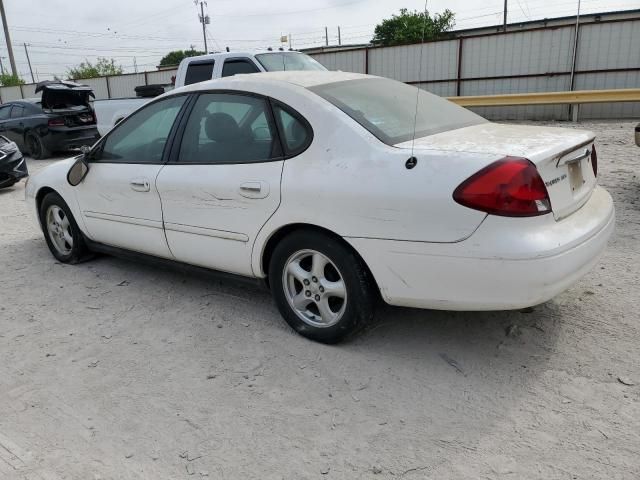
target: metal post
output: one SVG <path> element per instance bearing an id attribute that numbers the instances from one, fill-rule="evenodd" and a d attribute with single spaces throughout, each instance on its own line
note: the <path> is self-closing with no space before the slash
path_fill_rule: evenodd
<path id="1" fill-rule="evenodd" d="M 201 18 L 203 34 L 205 52 L 206 55 L 208 53 L 208 49 L 206 35 L 206 28 L 204 12 L 204 2 L 200 1 L 201 13 Z"/>
<path id="2" fill-rule="evenodd" d="M 18 71 L 17 70 L 14 58 L 10 36 L 8 27 L 6 17 L 3 1 L 4 0 L 0 0 L 0 14 L 2 18 L 3 25 L 6 43 L 10 62 L 12 71 L 12 75 L 17 76 Z"/>
<path id="3" fill-rule="evenodd" d="M 32 81 L 32 83 L 35 83 L 35 81 L 32 68 L 30 61 L 30 58 L 28 52 L 27 44 L 25 43 L 24 42 L 24 47 L 26 56 L 28 63 L 29 68 Z"/>
<path id="4" fill-rule="evenodd" d="M 341 45 L 341 31 L 340 26 L 337 27 L 338 33 L 338 45 Z"/>
<path id="5" fill-rule="evenodd" d="M 456 91 L 456 96 L 461 96 L 461 85 L 462 65 L 463 43 L 463 37 L 459 37 L 458 42 L 458 49 L 457 68 Z"/>
<path id="6" fill-rule="evenodd" d="M 289 50 L 292 50 L 292 40 L 291 35 L 289 32 L 288 38 L 289 46 Z"/>
<path id="7" fill-rule="evenodd" d="M 327 46 L 329 45 L 328 38 L 328 27 L 325 27 L 325 45 Z"/>
<path id="8" fill-rule="evenodd" d="M 508 0 L 504 0 L 503 20 L 503 31 L 506 32 L 507 30 L 507 18 L 508 4 Z"/>
<path id="9" fill-rule="evenodd" d="M 577 56 L 579 36 L 580 18 L 580 14 L 581 0 L 578 0 L 578 4 L 574 37 L 572 57 L 572 62 L 570 76 L 570 80 L 569 91 L 573 91 L 575 84 L 575 73 L 577 60 Z M 573 104 L 569 106 L 570 117 L 574 122 L 578 122 L 578 117 L 579 105 L 575 104 L 574 106 Z"/>

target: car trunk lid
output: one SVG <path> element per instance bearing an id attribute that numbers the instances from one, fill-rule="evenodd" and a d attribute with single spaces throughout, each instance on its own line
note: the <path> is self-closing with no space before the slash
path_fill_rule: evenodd
<path id="1" fill-rule="evenodd" d="M 596 184 L 596 178 L 591 163 L 591 154 L 594 147 L 594 135 L 588 131 L 564 128 L 517 125 L 504 125 L 492 123 L 485 123 L 416 139 L 414 149 L 467 152 L 471 153 L 494 154 L 499 158 L 514 156 L 525 158 L 531 161 L 536 167 L 547 188 L 554 217 L 558 220 L 565 217 L 578 210 L 588 199 Z M 409 141 L 395 146 L 405 148 L 412 147 Z"/>
<path id="2" fill-rule="evenodd" d="M 60 125 L 63 124 L 68 127 L 74 127 L 92 125 L 96 123 L 95 116 L 89 100 L 95 96 L 91 87 L 68 81 L 45 81 L 37 84 L 35 92 L 42 92 L 41 105 L 44 112 L 52 115 L 61 120 Z"/>

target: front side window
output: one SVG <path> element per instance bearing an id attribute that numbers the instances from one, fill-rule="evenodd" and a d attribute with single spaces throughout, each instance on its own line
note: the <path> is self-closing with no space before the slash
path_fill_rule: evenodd
<path id="1" fill-rule="evenodd" d="M 327 69 L 314 59 L 307 55 L 301 53 L 291 52 L 274 52 L 254 55 L 257 59 L 267 71 L 326 71 Z"/>
<path id="2" fill-rule="evenodd" d="M 232 76 L 238 74 L 247 74 L 260 72 L 254 63 L 247 60 L 226 60 L 223 67 L 222 77 Z"/>
<path id="3" fill-rule="evenodd" d="M 212 164 L 261 162 L 282 156 L 270 115 L 266 99 L 246 95 L 208 93 L 199 95 L 188 120 L 182 138 L 178 162 L 185 163 Z"/>
<path id="4" fill-rule="evenodd" d="M 313 86 L 309 89 L 340 109 L 382 141 L 390 145 L 401 143 L 412 139 L 414 134 L 414 124 L 416 138 L 487 122 L 484 118 L 445 99 L 404 83 L 382 78 L 350 80 Z"/>
<path id="5" fill-rule="evenodd" d="M 161 163 L 163 151 L 172 127 L 179 112 L 187 97 L 181 95 L 167 98 L 153 103 L 136 112 L 119 124 L 106 138 L 96 159 L 104 162 L 127 163 Z"/>
<path id="6" fill-rule="evenodd" d="M 184 85 L 189 85 L 194 83 L 198 83 L 204 81 L 211 80 L 213 77 L 213 71 L 215 63 L 212 59 L 211 61 L 193 61 L 188 64 L 185 79 Z"/>

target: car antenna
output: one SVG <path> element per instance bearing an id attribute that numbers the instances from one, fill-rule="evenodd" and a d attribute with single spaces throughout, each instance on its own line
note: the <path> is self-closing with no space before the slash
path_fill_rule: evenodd
<path id="1" fill-rule="evenodd" d="M 418 108 L 420 89 L 419 87 L 416 87 L 416 102 L 414 116 L 414 121 L 412 141 L 411 148 L 411 157 L 407 161 L 406 165 L 408 169 L 413 168 L 417 162 L 417 160 L 414 156 L 414 149 L 416 133 L 417 123 Z M 428 0 L 425 0 L 422 34 L 420 50 L 419 61 L 419 73 L 418 77 L 419 81 L 421 80 L 422 64 L 422 57 L 425 35 L 428 11 L 427 9 L 428 5 Z"/>

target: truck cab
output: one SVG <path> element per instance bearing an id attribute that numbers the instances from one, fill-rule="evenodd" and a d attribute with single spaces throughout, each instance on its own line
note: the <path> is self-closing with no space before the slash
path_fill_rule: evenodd
<path id="1" fill-rule="evenodd" d="M 175 80 L 175 88 L 208 80 L 240 74 L 289 70 L 327 70 L 321 64 L 306 54 L 294 51 L 274 50 L 268 50 L 257 52 L 232 52 L 216 53 L 184 58 L 179 65 Z M 98 100 L 93 102 L 99 135 L 105 135 L 112 127 L 131 113 L 153 99 L 153 97 L 165 91 L 164 85 L 147 85 L 147 89 L 152 95 L 140 95 L 135 98 L 122 98 Z M 161 87 L 157 93 L 153 87 Z"/>
<path id="2" fill-rule="evenodd" d="M 230 76 L 237 74 L 244 74 L 273 71 L 294 70 L 327 70 L 321 64 L 312 58 L 302 53 L 294 51 L 279 51 L 247 52 L 233 52 L 217 53 L 184 58 L 179 65 L 175 83 L 175 88 L 208 80 Z"/>

